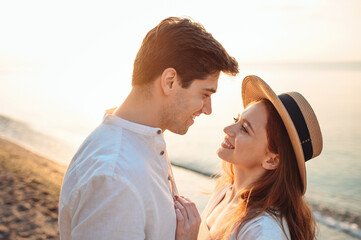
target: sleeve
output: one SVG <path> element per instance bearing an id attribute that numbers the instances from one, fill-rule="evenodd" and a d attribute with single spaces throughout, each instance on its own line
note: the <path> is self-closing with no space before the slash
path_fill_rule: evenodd
<path id="1" fill-rule="evenodd" d="M 284 240 L 289 240 L 279 223 L 274 219 L 270 216 L 261 216 L 261 217 L 251 220 L 243 225 L 240 229 L 237 235 L 237 239 L 260 240 L 269 240 L 273 239 Z"/>
<path id="2" fill-rule="evenodd" d="M 145 240 L 145 213 L 143 205 L 139 195 L 131 184 L 109 176 L 97 176 L 80 189 L 78 199 L 73 212 L 71 227 L 71 239 L 77 240 L 84 239 L 98 239 Z"/>

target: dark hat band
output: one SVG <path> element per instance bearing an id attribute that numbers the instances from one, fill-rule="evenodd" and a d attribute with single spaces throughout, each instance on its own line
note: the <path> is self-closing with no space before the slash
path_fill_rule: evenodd
<path id="1" fill-rule="evenodd" d="M 311 159 L 313 155 L 313 149 L 310 135 L 306 122 L 302 113 L 297 103 L 296 102 L 290 95 L 286 94 L 282 94 L 278 96 L 281 101 L 285 107 L 290 116 L 295 127 L 297 131 L 303 151 L 305 161 L 307 161 Z"/>

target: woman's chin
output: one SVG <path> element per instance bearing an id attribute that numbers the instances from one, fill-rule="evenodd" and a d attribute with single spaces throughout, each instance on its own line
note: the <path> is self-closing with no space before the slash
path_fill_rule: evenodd
<path id="1" fill-rule="evenodd" d="M 216 153 L 220 159 L 225 160 L 223 161 L 227 161 L 225 157 L 226 157 L 224 153 L 224 149 L 225 150 L 223 147 L 219 147 L 216 152 Z"/>
<path id="2" fill-rule="evenodd" d="M 220 157 L 219 155 L 222 147 L 220 147 L 216 150 L 216 154 Z"/>

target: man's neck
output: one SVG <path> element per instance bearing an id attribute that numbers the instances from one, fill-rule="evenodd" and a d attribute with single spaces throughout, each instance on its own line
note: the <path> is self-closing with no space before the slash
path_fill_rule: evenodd
<path id="1" fill-rule="evenodd" d="M 144 94 L 141 89 L 134 89 L 134 87 L 128 96 L 121 106 L 116 109 L 113 114 L 123 119 L 136 123 L 152 127 L 157 127 L 161 128 L 160 124 L 159 115 L 158 113 L 160 108 L 159 104 L 152 96 L 148 96 L 148 94 Z"/>

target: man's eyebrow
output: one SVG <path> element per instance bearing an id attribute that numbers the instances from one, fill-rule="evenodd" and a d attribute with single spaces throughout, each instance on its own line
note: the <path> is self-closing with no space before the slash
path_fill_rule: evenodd
<path id="1" fill-rule="evenodd" d="M 212 88 L 204 88 L 205 91 L 210 91 L 208 92 L 216 93 L 216 89 Z"/>

